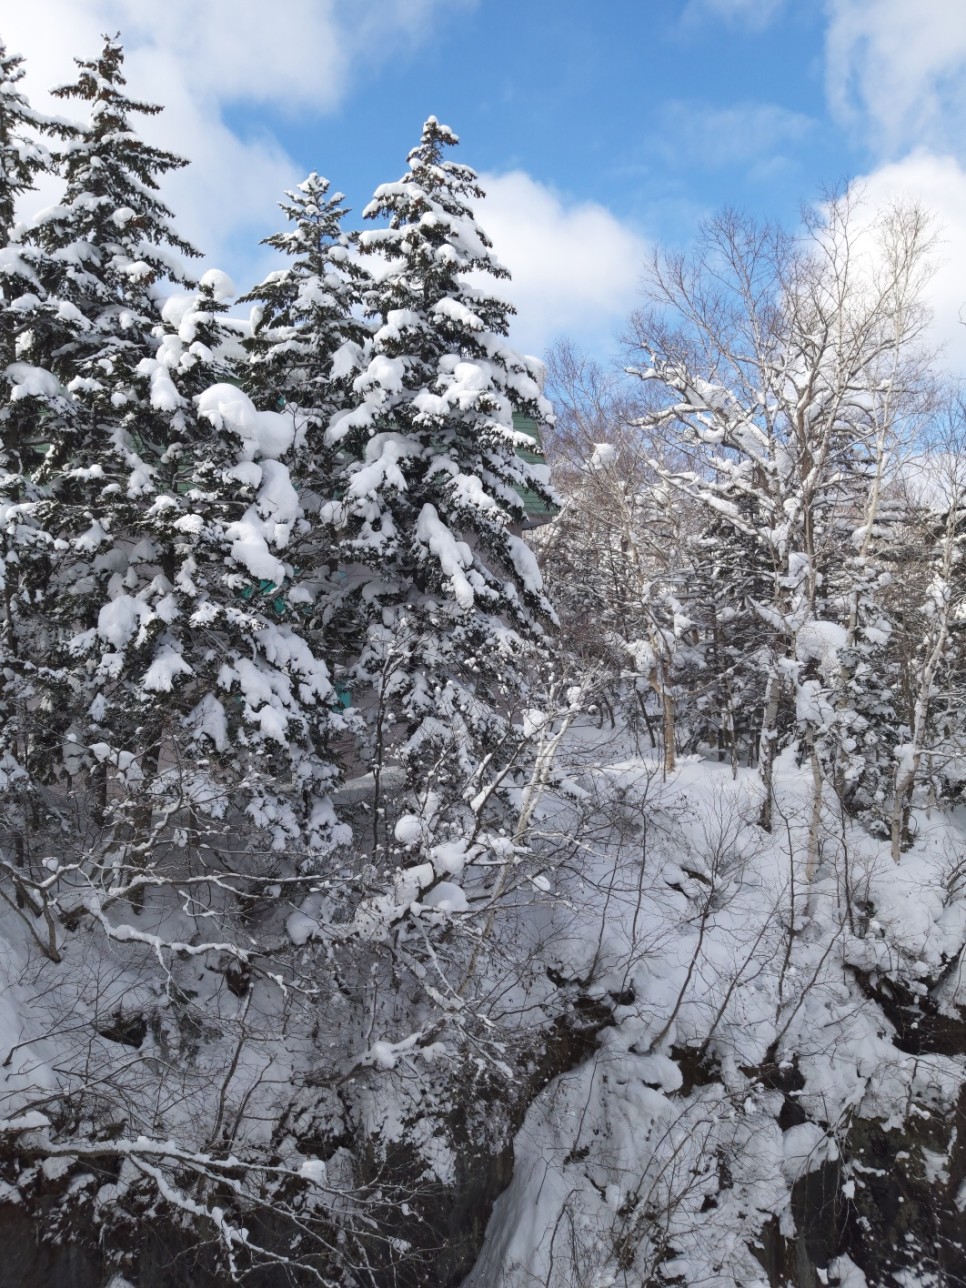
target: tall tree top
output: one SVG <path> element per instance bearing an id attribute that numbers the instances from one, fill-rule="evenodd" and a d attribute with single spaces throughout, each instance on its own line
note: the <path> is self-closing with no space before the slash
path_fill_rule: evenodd
<path id="1" fill-rule="evenodd" d="M 476 221 L 471 204 L 485 195 L 472 168 L 443 158 L 445 149 L 458 144 L 457 134 L 431 116 L 423 126 L 420 142 L 408 155 L 408 173 L 396 182 L 380 185 L 364 212 L 365 219 L 387 218 L 388 227 L 365 232 L 359 237 L 362 253 L 380 253 L 389 260 L 389 271 L 382 276 L 371 294 L 371 312 L 383 314 L 399 309 L 428 309 L 446 299 L 458 301 L 469 308 L 469 314 L 460 309 L 451 338 L 475 330 L 506 336 L 514 307 L 461 280 L 467 272 L 482 271 L 495 278 L 509 278 L 508 270 L 492 255 L 492 242 Z"/>
<path id="2" fill-rule="evenodd" d="M 513 429 L 514 410 L 542 421 L 552 414 L 541 394 L 536 365 L 515 351 L 506 338 L 513 307 L 471 280 L 478 270 L 501 279 L 509 275 L 492 254 L 492 243 L 477 223 L 472 203 L 483 195 L 474 170 L 444 159 L 444 150 L 458 142 L 455 133 L 431 116 L 408 160 L 408 171 L 399 181 L 380 186 L 365 213 L 367 218 L 386 217 L 388 226 L 360 234 L 360 249 L 386 261 L 366 292 L 365 306 L 375 325 L 364 368 L 352 383 L 356 402 L 333 420 L 326 441 L 344 457 L 346 475 L 339 517 L 355 559 L 378 570 L 383 584 L 400 593 L 415 585 L 442 586 L 459 613 L 503 614 L 529 633 L 538 634 L 537 618 L 552 618 L 531 554 L 510 527 L 525 518 L 521 493 L 530 488 L 552 500 L 540 471 L 517 456 L 517 449 L 533 443 Z"/>
<path id="3" fill-rule="evenodd" d="M 123 362 L 131 369 L 157 347 L 151 331 L 159 324 L 164 282 L 194 285 L 183 258 L 200 254 L 174 230 L 171 212 L 158 196 L 159 177 L 186 164 L 182 158 L 144 142 L 136 133 L 132 117 L 156 114 L 161 108 L 125 97 L 122 47 L 116 38 L 107 37 L 97 60 L 77 60 L 79 79 L 54 91 L 56 96 L 90 104 L 90 117 L 54 154 L 66 185 L 60 202 L 35 217 L 28 239 L 44 253 L 43 284 L 48 301 L 58 302 L 46 347 L 49 359 L 41 361 L 67 386 L 77 378 L 85 381 L 85 396 L 98 397 L 105 363 Z"/>
<path id="4" fill-rule="evenodd" d="M 247 346 L 251 356 L 250 385 L 257 399 L 274 406 L 278 398 L 295 405 L 324 425 L 340 403 L 339 380 L 332 374 L 334 356 L 341 350 L 352 368 L 355 360 L 343 349 L 346 344 L 359 346 L 364 340 L 367 328 L 352 312 L 360 300 L 365 272 L 352 252 L 354 237 L 342 231 L 341 224 L 346 212 L 342 193 L 329 194 L 329 181 L 313 172 L 279 204 L 292 227 L 262 240 L 292 259 L 284 269 L 275 270 L 241 300 L 260 304 L 252 313 L 253 335 Z"/>
<path id="5" fill-rule="evenodd" d="M 106 37 L 103 49 L 96 61 L 75 60 L 81 72 L 76 81 L 53 90 L 56 97 L 90 102 L 90 122 L 58 153 L 67 184 L 62 204 L 40 218 L 43 240 L 58 247 L 82 238 L 111 253 L 111 247 L 128 258 L 127 275 L 165 277 L 184 282 L 188 280 L 180 263 L 160 250 L 166 246 L 192 258 L 200 253 L 174 231 L 169 222 L 173 214 L 155 194 L 159 190 L 158 177 L 188 164 L 185 159 L 140 140 L 129 120 L 132 115 L 157 115 L 161 106 L 127 98 L 123 93 L 123 49 L 116 37 Z"/>
<path id="6" fill-rule="evenodd" d="M 105 44 L 100 57 L 95 60 L 73 59 L 80 70 L 79 79 L 74 84 L 60 86 L 52 91 L 55 96 L 65 98 L 73 97 L 95 102 L 91 118 L 102 123 L 100 133 L 105 133 L 105 127 L 112 126 L 120 132 L 127 131 L 126 113 L 131 111 L 154 116 L 163 110 L 162 106 L 127 99 L 119 91 L 127 82 L 121 71 L 124 56 L 118 33 L 113 37 L 104 35 Z M 178 159 L 176 164 L 183 165 L 187 163 Z"/>
<path id="7" fill-rule="evenodd" d="M 0 38 L 0 246 L 8 244 L 18 198 L 33 187 L 35 174 L 49 166 L 50 160 L 47 149 L 30 136 L 30 131 L 48 132 L 51 123 L 30 107 L 18 85 L 24 75 L 23 58 L 9 53 L 4 43 Z"/>
<path id="8" fill-rule="evenodd" d="M 440 123 L 435 116 L 430 116 L 423 125 L 419 144 L 411 150 L 407 158 L 411 173 L 401 181 L 429 191 L 447 184 L 462 193 L 477 198 L 485 195 L 478 183 L 478 176 L 472 168 L 463 164 L 444 160 L 444 148 L 457 146 L 460 140 L 458 135 L 447 126 Z M 484 245 L 489 246 L 489 241 L 484 237 Z"/>

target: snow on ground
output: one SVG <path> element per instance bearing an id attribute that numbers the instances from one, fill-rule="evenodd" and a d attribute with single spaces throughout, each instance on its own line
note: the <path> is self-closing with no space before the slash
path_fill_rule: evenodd
<path id="1" fill-rule="evenodd" d="M 551 786 L 540 798 L 525 845 L 501 836 L 471 853 L 465 839 L 434 836 L 431 812 L 399 814 L 393 833 L 406 858 L 391 899 L 394 915 L 467 926 L 488 949 L 460 979 L 441 958 L 419 1005 L 388 988 L 353 1010 L 342 983 L 302 969 L 333 919 L 324 884 L 296 904 L 275 890 L 279 973 L 313 980 L 319 997 L 289 997 L 268 975 L 243 993 L 231 987 L 228 957 L 192 955 L 197 911 L 168 894 L 132 917 L 130 936 L 58 935 L 61 964 L 37 956 L 25 919 L 6 909 L 0 917 L 0 1118 L 17 1123 L 93 1066 L 104 1071 L 105 1093 L 127 1106 L 129 1136 L 207 1140 L 214 1114 L 235 1125 L 235 1150 L 259 1151 L 277 1131 L 280 1098 L 303 1086 L 281 1147 L 296 1175 L 319 1177 L 325 1161 L 300 1154 L 300 1124 L 327 1120 L 325 1078 L 352 1072 L 358 1130 L 417 1149 L 433 1182 L 449 1185 L 460 1172 L 452 1140 L 435 1127 L 426 1088 L 450 1113 L 473 1082 L 424 1000 L 435 996 L 452 1015 L 472 1002 L 488 1035 L 477 1063 L 497 1084 L 519 1089 L 512 1042 L 532 1042 L 542 1019 L 564 1013 L 563 994 L 601 1003 L 614 1014 L 591 1055 L 551 1081 L 533 1101 L 516 1138 L 513 1181 L 497 1203 L 467 1288 L 545 1283 L 590 1288 L 654 1282 L 656 1272 L 703 1288 L 768 1282 L 754 1251 L 767 1223 L 792 1234 L 791 1189 L 803 1175 L 839 1158 L 855 1116 L 899 1130 L 911 1115 L 945 1117 L 966 1078 L 963 1056 L 900 1049 L 892 1024 L 870 993 L 882 984 L 926 994 L 949 1015 L 961 1001 L 966 917 L 964 812 L 916 814 L 916 842 L 896 866 L 883 843 L 824 801 L 818 861 L 807 879 L 811 778 L 787 752 L 776 763 L 776 827 L 769 836 L 756 825 L 762 790 L 756 773 L 688 756 L 667 776 L 649 747 L 586 720 L 571 729 Z M 168 941 L 182 936 L 186 950 L 158 971 L 150 937 L 162 932 Z M 508 858 L 500 917 L 489 915 L 492 865 Z M 86 891 L 88 915 L 107 924 L 93 890 Z M 862 1172 L 846 1161 L 845 1185 L 862 1186 Z M 862 1275 L 842 1262 L 849 1288 L 859 1288 Z M 123 1034 L 150 1017 L 138 1044 Z M 941 1174 L 948 1160 L 939 1152 L 930 1163 Z"/>
<path id="2" fill-rule="evenodd" d="M 806 878 L 811 779 L 788 752 L 777 764 L 777 826 L 770 836 L 756 826 L 761 790 L 757 773 L 689 758 L 665 779 L 651 756 L 607 759 L 605 754 L 581 778 L 611 822 L 604 836 L 584 817 L 588 842 L 560 886 L 581 911 L 556 938 L 556 967 L 590 982 L 588 992 L 616 1003 L 614 1026 L 603 1031 L 595 1055 L 549 1085 L 533 1104 L 517 1137 L 514 1179 L 494 1209 L 483 1250 L 465 1288 L 562 1282 L 588 1288 L 657 1282 L 656 1273 L 701 1286 L 768 1283 L 755 1249 L 770 1218 L 786 1236 L 794 1232 L 790 1189 L 802 1175 L 834 1160 L 854 1115 L 899 1129 L 910 1114 L 948 1114 L 966 1074 L 963 1057 L 901 1051 L 883 1011 L 863 993 L 862 981 L 895 980 L 915 990 L 951 966 L 937 999 L 948 1008 L 960 994 L 966 910 L 962 894 L 963 819 L 945 814 L 919 815 L 917 844 L 895 866 L 886 846 L 824 803 L 819 866 L 811 883 Z M 778 1122 L 791 1097 L 802 1122 Z M 571 809 L 560 833 L 578 828 Z M 863 1184 L 856 1172 L 845 1183 Z"/>

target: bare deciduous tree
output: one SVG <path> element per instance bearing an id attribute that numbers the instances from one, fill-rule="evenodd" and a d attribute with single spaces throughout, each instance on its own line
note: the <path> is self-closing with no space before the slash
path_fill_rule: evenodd
<path id="1" fill-rule="evenodd" d="M 752 550 L 759 572 L 758 593 L 739 608 L 750 611 L 765 642 L 760 656 L 765 678 L 761 715 L 759 763 L 766 789 L 760 822 L 771 829 L 774 761 L 791 700 L 834 642 L 855 645 L 860 626 L 853 594 L 846 612 L 826 594 L 844 559 L 856 554 L 855 582 L 868 558 L 889 454 L 909 431 L 927 400 L 926 368 L 920 342 L 926 319 L 920 293 L 930 270 L 930 220 L 914 205 L 871 212 L 851 193 L 806 212 L 800 237 L 727 211 L 707 224 L 693 254 L 657 253 L 648 268 L 648 306 L 634 316 L 630 339 L 639 358 L 631 372 L 662 395 L 657 406 L 639 418 L 645 432 L 664 435 L 688 461 L 683 468 L 655 467 L 677 492 L 702 505 L 708 517 Z M 797 718 L 809 756 L 818 763 L 817 741 L 823 722 L 798 706 Z M 836 630 L 815 632 L 815 623 L 831 622 Z"/>

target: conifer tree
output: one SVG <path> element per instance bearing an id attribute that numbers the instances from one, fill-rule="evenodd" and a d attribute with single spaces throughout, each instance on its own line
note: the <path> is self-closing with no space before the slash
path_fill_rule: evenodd
<path id="1" fill-rule="evenodd" d="M 0 245 L 7 247 L 16 217 L 16 201 L 26 192 L 33 188 L 36 175 L 47 167 L 49 159 L 46 149 L 31 137 L 33 132 L 43 130 L 46 124 L 43 118 L 31 108 L 18 86 L 24 75 L 22 56 L 10 54 L 0 37 Z"/>
<path id="2" fill-rule="evenodd" d="M 293 406 L 302 424 L 299 437 L 302 441 L 318 427 L 326 428 L 332 415 L 341 409 L 337 400 L 347 374 L 358 368 L 366 329 L 353 311 L 360 302 L 361 283 L 365 275 L 351 249 L 351 238 L 340 227 L 347 213 L 342 193 L 329 194 L 329 181 L 314 172 L 279 204 L 292 226 L 263 240 L 293 260 L 291 264 L 270 274 L 241 300 L 255 303 L 246 382 L 255 400 L 269 406 Z M 313 442 L 310 452 L 323 446 Z"/>
<path id="3" fill-rule="evenodd" d="M 531 488 L 550 499 L 540 473 L 515 454 L 523 438 L 511 427 L 514 409 L 541 421 L 550 416 L 534 365 L 514 351 L 506 339 L 512 309 L 504 301 L 466 280 L 473 272 L 507 278 L 471 208 L 482 193 L 473 170 L 444 158 L 457 139 L 451 130 L 430 116 L 400 182 L 380 186 L 364 216 L 388 221 L 388 226 L 361 234 L 360 250 L 385 261 L 366 294 L 366 310 L 375 327 L 366 365 L 355 380 L 356 405 L 334 419 L 328 440 L 342 460 L 340 495 L 329 511 L 340 530 L 342 556 L 355 584 L 355 602 L 369 629 L 366 644 L 355 664 L 356 683 L 374 683 L 385 700 L 389 676 L 393 706 L 406 716 L 409 756 L 450 744 L 467 770 L 477 749 L 500 724 L 496 707 L 506 710 L 520 690 L 519 669 L 526 641 L 539 640 L 551 612 L 534 558 L 512 527 L 525 519 L 521 490 Z"/>
<path id="4" fill-rule="evenodd" d="M 31 108 L 18 85 L 24 76 L 23 59 L 8 52 L 0 40 L 0 370 L 3 483 L 4 495 L 23 498 L 24 470 L 36 462 L 38 443 L 33 430 L 44 399 L 55 395 L 56 385 L 49 373 L 37 368 L 28 360 L 50 321 L 42 281 L 45 275 L 42 251 L 23 242 L 23 226 L 17 220 L 17 202 L 33 188 L 37 177 L 51 168 L 51 157 L 37 135 L 51 132 L 51 124 Z M 69 126 L 59 125 L 60 134 L 70 134 Z"/>
<path id="5" fill-rule="evenodd" d="M 130 118 L 160 113 L 161 106 L 129 99 L 124 95 L 123 50 L 117 38 L 107 37 L 97 60 L 77 60 L 79 79 L 52 92 L 58 97 L 89 104 L 89 121 L 55 157 L 66 184 L 61 202 L 37 219 L 31 236 L 57 260 L 58 277 L 47 289 L 81 315 L 83 336 L 57 355 L 60 368 L 68 377 L 84 381 L 78 388 L 92 402 L 98 373 L 133 354 L 132 366 L 140 359 L 158 317 L 164 282 L 189 283 L 182 256 L 195 257 L 200 253 L 176 233 L 171 224 L 172 213 L 157 196 L 161 177 L 187 164 L 185 159 L 145 143 L 136 133 Z"/>
<path id="6" fill-rule="evenodd" d="M 123 587 L 102 611 L 87 645 L 93 656 L 104 650 L 119 599 L 137 600 L 139 618 L 123 644 L 124 662 L 111 659 L 117 706 L 137 712 L 132 740 L 164 781 L 163 759 L 188 766 L 201 813 L 219 817 L 239 807 L 274 846 L 311 859 L 330 845 L 334 818 L 324 796 L 332 771 L 325 747 L 335 716 L 327 669 L 300 630 L 303 595 L 297 595 L 287 549 L 292 533 L 308 527 L 288 470 L 280 458 L 292 453 L 292 419 L 276 411 L 258 411 L 221 365 L 224 274 L 203 276 L 199 296 L 187 303 L 169 301 L 157 358 L 141 361 L 137 375 L 148 386 L 150 411 L 137 414 L 138 438 L 152 443 L 151 494 L 142 498 L 128 532 L 132 555 Z M 171 795 L 184 790 L 183 771 L 170 782 Z M 159 795 L 169 791 L 159 780 Z"/>
<path id="7" fill-rule="evenodd" d="M 50 263 L 42 250 L 24 239 L 24 225 L 18 221 L 17 203 L 33 188 L 36 178 L 51 168 L 50 154 L 37 136 L 53 132 L 55 126 L 31 108 L 19 86 L 24 74 L 21 57 L 11 55 L 0 40 L 0 592 L 0 788 L 15 783 L 22 791 L 29 782 L 20 762 L 27 718 L 25 692 L 32 663 L 31 603 L 46 578 L 50 541 L 37 515 L 40 493 L 33 478 L 45 452 L 51 419 L 62 415 L 71 401 L 44 362 L 45 340 L 53 330 L 63 331 L 56 304 L 48 299 L 44 283 L 50 276 Z M 4 815 L 21 850 L 23 818 L 17 807 Z M 72 127 L 58 122 L 55 130 L 62 138 L 73 135 Z"/>
<path id="8" fill-rule="evenodd" d="M 321 791 L 331 772 L 321 752 L 329 719 L 327 669 L 289 624 L 290 567 L 279 555 L 301 518 L 297 496 L 278 457 L 291 449 L 291 426 L 275 413 L 259 413 L 234 384 L 224 356 L 228 335 L 221 317 L 230 285 L 221 273 L 206 274 L 196 297 L 160 299 L 162 282 L 188 280 L 176 256 L 194 251 L 171 227 L 170 213 L 155 195 L 159 177 L 183 162 L 139 141 L 128 121 L 131 114 L 158 110 L 122 96 L 121 46 L 109 39 L 99 60 L 80 63 L 80 79 L 61 93 L 92 101 L 92 121 L 63 157 L 68 185 L 63 203 L 39 222 L 35 238 L 54 270 L 47 292 L 70 322 L 49 362 L 68 398 L 62 414 L 51 420 L 49 449 L 32 482 L 39 490 L 36 513 L 52 557 L 31 606 L 43 647 L 30 692 L 36 730 L 29 748 L 28 771 L 88 783 L 93 826 L 112 828 L 134 868 L 142 867 L 174 802 L 192 799 L 192 817 L 210 820 L 241 809 L 269 842 L 311 852 L 327 844 L 332 817 Z"/>
<path id="9" fill-rule="evenodd" d="M 122 48 L 108 37 L 98 60 L 78 61 L 78 81 L 53 92 L 90 103 L 89 124 L 69 131 L 67 143 L 54 154 L 66 182 L 62 201 L 38 217 L 22 239 L 36 274 L 42 325 L 32 326 L 23 348 L 32 399 L 30 411 L 41 440 L 25 484 L 35 496 L 31 557 L 16 566 L 18 602 L 25 605 L 23 631 L 38 642 L 40 668 L 30 682 L 33 731 L 20 742 L 34 772 L 55 779 L 74 758 L 67 734 L 76 736 L 83 691 L 77 687 L 77 666 L 69 644 L 77 630 L 94 627 L 117 566 L 112 554 L 148 486 L 148 472 L 131 432 L 135 369 L 158 348 L 152 329 L 161 322 L 158 289 L 167 281 L 187 281 L 179 255 L 197 253 L 169 226 L 170 213 L 156 196 L 158 177 L 185 162 L 139 141 L 128 119 L 134 114 L 153 114 L 161 109 L 123 96 Z"/>
<path id="10" fill-rule="evenodd" d="M 358 626 L 344 602 L 347 587 L 330 526 L 318 523 L 320 512 L 335 495 L 336 453 L 326 441 L 330 422 L 356 401 L 351 385 L 363 362 L 368 329 L 360 314 L 362 287 L 368 277 L 352 247 L 354 236 L 341 230 L 346 211 L 342 193 L 329 194 L 329 181 L 313 172 L 279 204 L 291 226 L 264 241 L 290 259 L 288 265 L 271 273 L 241 300 L 255 303 L 244 384 L 258 406 L 282 410 L 291 422 L 294 443 L 287 457 L 307 520 L 292 537 L 291 558 L 300 570 L 300 586 L 308 595 L 304 621 L 325 629 L 326 650 L 345 656 L 358 642 Z"/>

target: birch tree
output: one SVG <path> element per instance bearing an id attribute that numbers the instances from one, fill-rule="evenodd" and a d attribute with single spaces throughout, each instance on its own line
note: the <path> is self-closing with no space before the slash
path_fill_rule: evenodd
<path id="1" fill-rule="evenodd" d="M 665 434 L 687 461 L 680 469 L 656 465 L 669 484 L 698 503 L 712 519 L 749 542 L 763 582 L 763 593 L 750 604 L 763 639 L 759 662 L 765 678 L 760 717 L 759 766 L 765 791 L 760 823 L 771 828 L 774 763 L 781 744 L 797 734 L 819 772 L 820 741 L 851 720 L 844 703 L 836 710 L 835 682 L 840 650 L 863 643 L 857 586 L 864 578 L 890 453 L 906 432 L 923 399 L 923 362 L 918 343 L 927 317 L 919 297 L 929 271 L 931 236 L 928 218 L 914 205 L 871 212 L 849 193 L 808 212 L 799 237 L 727 211 L 706 225 L 692 255 L 657 252 L 648 269 L 647 307 L 634 316 L 631 335 L 639 358 L 631 373 L 661 391 L 657 406 L 640 420 L 644 429 Z M 852 591 L 827 595 L 832 570 L 840 570 L 844 557 L 854 558 Z"/>

